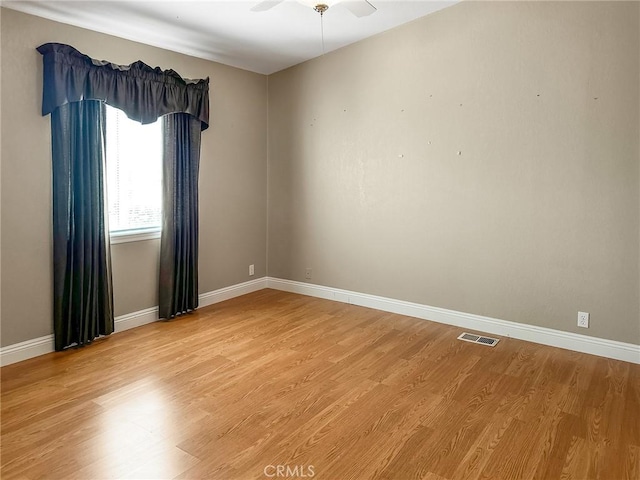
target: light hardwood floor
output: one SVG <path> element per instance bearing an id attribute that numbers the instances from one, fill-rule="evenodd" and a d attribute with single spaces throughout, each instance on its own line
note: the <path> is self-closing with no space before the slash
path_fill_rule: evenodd
<path id="1" fill-rule="evenodd" d="M 2 368 L 1 443 L 2 479 L 210 478 L 231 479 L 267 478 L 280 472 L 290 478 L 361 479 L 550 479 L 569 478 L 640 479 L 640 366 L 505 338 L 494 348 L 457 341 L 460 329 L 385 312 L 270 290 L 264 290 L 202 309 L 172 322 L 158 322 L 102 339 L 87 348 L 51 354 Z"/>

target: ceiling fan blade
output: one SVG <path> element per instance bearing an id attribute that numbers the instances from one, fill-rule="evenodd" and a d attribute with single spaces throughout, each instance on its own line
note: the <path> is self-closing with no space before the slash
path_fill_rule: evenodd
<path id="1" fill-rule="evenodd" d="M 266 11 L 274 7 L 282 2 L 284 0 L 265 0 L 258 3 L 253 7 L 249 10 L 256 12 L 261 12 Z"/>
<path id="2" fill-rule="evenodd" d="M 357 17 L 362 17 L 367 16 L 373 13 L 377 10 L 369 1 L 365 0 L 348 0 L 346 1 L 340 2 L 350 11 Z"/>

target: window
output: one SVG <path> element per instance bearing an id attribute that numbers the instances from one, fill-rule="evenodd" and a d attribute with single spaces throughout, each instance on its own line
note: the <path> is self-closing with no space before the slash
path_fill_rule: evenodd
<path id="1" fill-rule="evenodd" d="M 106 149 L 108 206 L 111 243 L 117 243 L 159 237 L 162 216 L 162 119 L 152 124 L 144 125 L 129 119 L 123 111 L 106 105 Z"/>

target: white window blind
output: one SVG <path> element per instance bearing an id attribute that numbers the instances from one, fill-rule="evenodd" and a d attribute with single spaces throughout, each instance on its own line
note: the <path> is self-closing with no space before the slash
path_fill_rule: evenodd
<path id="1" fill-rule="evenodd" d="M 122 110 L 106 106 L 106 139 L 107 187 L 109 218 L 109 228 L 111 233 L 140 233 L 159 230 L 161 226 L 162 200 L 162 119 L 152 124 L 144 125 L 129 119 Z"/>

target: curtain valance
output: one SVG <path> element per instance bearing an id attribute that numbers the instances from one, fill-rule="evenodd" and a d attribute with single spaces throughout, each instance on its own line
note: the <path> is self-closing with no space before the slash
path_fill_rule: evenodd
<path id="1" fill-rule="evenodd" d="M 44 79 L 42 112 L 43 116 L 49 114 L 61 105 L 82 100 L 99 100 L 124 111 L 128 117 L 144 124 L 153 122 L 161 116 L 173 113 L 186 113 L 200 120 L 203 131 L 209 126 L 209 79 L 190 80 L 183 78 L 172 70 L 162 70 L 158 67 L 154 68 L 140 61 L 124 66 L 93 59 L 68 45 L 56 43 L 46 43 L 36 49 L 43 55 Z"/>

